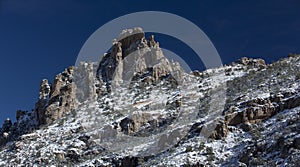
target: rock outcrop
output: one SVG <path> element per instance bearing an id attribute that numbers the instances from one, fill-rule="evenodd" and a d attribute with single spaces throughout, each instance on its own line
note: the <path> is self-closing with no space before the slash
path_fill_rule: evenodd
<path id="1" fill-rule="evenodd" d="M 209 136 L 210 138 L 218 140 L 226 137 L 228 133 L 228 124 L 227 126 L 226 122 L 222 121 L 219 121 L 216 126 L 214 130 L 210 136 Z"/>
<path id="2" fill-rule="evenodd" d="M 145 77 L 144 73 L 147 73 L 147 77 L 146 81 L 149 83 L 156 81 L 164 77 L 172 75 L 178 80 L 180 79 L 183 72 L 179 64 L 169 62 L 164 56 L 161 49 L 159 47 L 159 43 L 154 40 L 154 35 L 150 36 L 149 40 L 145 40 L 145 34 L 141 28 L 126 29 L 119 35 L 118 40 L 114 41 L 111 49 L 108 53 L 104 55 L 98 66 L 92 63 L 81 62 L 77 67 L 69 67 L 63 72 L 57 75 L 52 85 L 45 79 L 41 81 L 40 90 L 38 101 L 35 106 L 35 111 L 39 126 L 40 125 L 49 124 L 60 118 L 64 115 L 69 113 L 76 108 L 78 104 L 87 100 L 91 100 L 95 99 L 99 96 L 102 96 L 104 92 L 111 89 L 111 83 L 114 87 L 119 85 L 115 85 L 124 82 L 129 82 L 133 79 L 137 79 L 140 77 Z"/>
<path id="3" fill-rule="evenodd" d="M 38 101 L 35 106 L 36 116 L 37 114 L 37 119 L 40 124 L 44 124 L 45 122 L 45 110 L 48 104 L 50 91 L 51 86 L 50 85 L 46 79 L 44 79 L 41 81 L 39 95 Z"/>
<path id="4" fill-rule="evenodd" d="M 300 96 L 299 94 L 295 94 L 290 92 L 290 93 L 272 95 L 271 97 L 263 99 L 264 98 L 259 98 L 245 102 L 238 107 L 240 108 L 232 108 L 227 112 L 226 113 L 226 123 L 229 125 L 236 125 L 248 123 L 258 123 L 263 121 L 286 109 L 290 109 L 295 107 L 300 106 Z M 238 109 L 241 108 L 242 110 Z"/>
<path id="5" fill-rule="evenodd" d="M 102 85 L 99 85 L 101 84 L 96 82 L 98 81 L 96 78 L 96 71 L 95 69 L 97 68 L 94 63 L 79 62 L 81 63 L 75 68 L 74 77 L 74 83 L 76 87 L 76 99 L 81 103 L 85 101 L 90 100 L 90 101 L 97 98 L 97 88 L 100 92 L 100 88 L 98 88 L 95 86 L 98 84 L 98 87 Z"/>
<path id="6" fill-rule="evenodd" d="M 51 88 L 47 80 L 43 80 L 40 87 L 40 94 L 38 102 L 36 103 L 35 112 L 36 112 L 39 125 L 48 124 L 60 118 L 65 114 L 69 113 L 77 107 L 76 96 L 76 92 L 75 85 L 73 82 L 74 67 L 68 67 L 65 71 L 61 73 L 56 76 L 53 84 Z"/>
<path id="7" fill-rule="evenodd" d="M 4 122 L 2 126 L 2 128 L 0 128 L 0 147 L 5 143 L 7 142 L 11 134 L 12 122 L 8 117 Z"/>
<path id="8" fill-rule="evenodd" d="M 153 79 L 156 80 L 162 77 L 169 75 L 172 69 L 171 65 L 168 61 L 164 56 L 161 49 L 159 47 L 159 43 L 155 41 L 153 35 L 150 36 L 149 40 L 146 40 L 145 35 L 141 28 L 134 28 L 125 30 L 119 35 L 118 41 L 114 41 L 111 50 L 106 54 L 104 56 L 100 62 L 97 71 L 97 75 L 100 80 L 111 85 L 111 81 L 122 82 L 131 80 L 135 74 L 142 73 L 149 71 L 149 67 L 151 70 Z"/>
<path id="9" fill-rule="evenodd" d="M 12 122 L 8 117 L 4 122 L 1 129 L 2 132 L 9 132 L 11 127 L 12 127 Z"/>
<path id="10" fill-rule="evenodd" d="M 246 57 L 242 57 L 242 58 L 235 62 L 236 63 L 241 64 L 247 66 L 259 68 L 263 68 L 267 67 L 267 66 L 264 60 L 262 59 L 255 59 Z"/>

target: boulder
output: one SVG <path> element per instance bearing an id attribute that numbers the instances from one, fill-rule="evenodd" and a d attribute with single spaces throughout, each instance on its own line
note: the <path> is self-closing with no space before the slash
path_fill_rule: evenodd
<path id="1" fill-rule="evenodd" d="M 228 132 L 228 128 L 226 122 L 222 121 L 219 121 L 216 126 L 215 129 L 210 136 L 210 138 L 212 138 L 218 140 L 223 138 L 227 136 Z"/>
<path id="2" fill-rule="evenodd" d="M 24 147 L 24 143 L 22 141 L 18 141 L 14 143 L 14 149 L 16 150 L 20 150 Z"/>
<path id="3" fill-rule="evenodd" d="M 55 156 L 58 161 L 63 161 L 65 159 L 65 155 L 66 153 L 62 151 L 56 151 L 54 152 L 53 152 Z M 70 154 L 69 153 L 69 155 L 70 155 Z"/>

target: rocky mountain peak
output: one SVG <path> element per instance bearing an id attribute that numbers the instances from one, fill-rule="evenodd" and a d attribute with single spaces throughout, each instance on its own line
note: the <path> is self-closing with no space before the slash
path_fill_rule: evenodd
<path id="1" fill-rule="evenodd" d="M 94 100 L 101 96 L 109 89 L 106 85 L 110 85 L 113 80 L 118 82 L 123 80 L 130 81 L 138 75 L 142 76 L 143 73 L 149 73 L 147 78 L 145 79 L 148 83 L 154 81 L 166 76 L 170 75 L 176 71 L 176 76 L 178 79 L 183 72 L 179 64 L 175 62 L 171 63 L 165 58 L 162 51 L 152 34 L 147 41 L 145 38 L 145 34 L 141 28 L 135 28 L 131 29 L 127 29 L 122 31 L 117 39 L 113 43 L 111 48 L 108 53 L 104 55 L 99 64 L 89 63 L 83 62 L 79 63 L 78 67 L 71 67 L 67 68 L 61 73 L 55 76 L 53 84 L 50 84 L 48 80 L 44 79 L 41 81 L 38 101 L 36 102 L 34 112 L 30 115 L 36 117 L 36 121 L 38 125 L 50 124 L 76 109 L 80 103 L 89 100 Z M 17 120 L 21 119 L 29 113 L 27 112 L 19 110 L 17 113 Z"/>
<path id="2" fill-rule="evenodd" d="M 167 60 L 153 35 L 147 38 L 141 28 L 135 28 L 122 31 L 118 38 L 114 40 L 111 48 L 102 58 L 99 63 L 82 62 L 76 67 L 69 67 L 57 75 L 52 83 L 45 79 L 41 81 L 37 103 L 32 111 L 17 110 L 17 120 L 14 124 L 9 118 L 4 122 L 0 131 L 0 166 L 15 166 L 19 165 L 32 166 L 187 166 L 280 166 L 284 165 L 291 166 L 299 164 L 300 146 L 299 125 L 300 119 L 300 57 L 296 54 L 289 55 L 289 57 L 268 65 L 261 59 L 243 58 L 231 64 L 213 69 L 208 69 L 202 72 L 194 71 L 191 75 L 184 72 L 178 63 Z"/>
<path id="3" fill-rule="evenodd" d="M 145 34 L 141 28 L 134 28 L 132 29 L 127 29 L 121 32 L 119 36 L 118 41 L 114 40 L 111 50 L 106 54 L 103 57 L 99 64 L 97 71 L 97 75 L 99 79 L 107 83 L 111 82 L 113 80 L 121 81 L 131 79 L 135 74 L 139 73 L 143 73 L 152 69 L 152 77 L 156 80 L 163 76 L 171 73 L 172 69 L 172 64 L 165 58 L 161 49 L 159 46 L 159 43 L 154 40 L 154 35 L 151 35 L 148 41 L 145 37 Z M 173 64 L 175 69 L 175 62 L 174 64 Z"/>
<path id="4" fill-rule="evenodd" d="M 138 46 L 133 46 L 138 43 L 145 42 L 145 34 L 142 29 L 143 28 L 134 28 L 132 29 L 126 29 L 121 32 L 116 42 L 113 42 L 113 46 L 117 42 L 122 44 L 122 48 L 125 52 L 126 51 L 129 49 L 133 49 Z"/>

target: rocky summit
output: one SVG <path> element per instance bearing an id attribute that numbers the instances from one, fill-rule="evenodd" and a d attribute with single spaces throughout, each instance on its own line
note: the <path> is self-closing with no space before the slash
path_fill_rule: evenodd
<path id="1" fill-rule="evenodd" d="M 67 68 L 50 82 L 46 79 L 41 81 L 39 94 L 33 110 L 29 111 L 17 110 L 16 115 L 16 121 L 5 120 L 0 130 L 0 166 L 114 166 L 118 167 L 143 166 L 300 166 L 300 55 L 290 54 L 285 58 L 271 64 L 266 64 L 264 60 L 244 57 L 230 64 L 203 71 L 188 72 L 183 70 L 179 63 L 167 59 L 153 35 L 147 37 L 141 28 L 122 30 L 119 36 L 114 39 L 110 50 L 102 56 L 99 62 L 82 62 L 77 66 Z"/>

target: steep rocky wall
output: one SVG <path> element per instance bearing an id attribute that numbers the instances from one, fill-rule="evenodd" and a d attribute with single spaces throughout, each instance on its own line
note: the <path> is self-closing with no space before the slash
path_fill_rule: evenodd
<path id="1" fill-rule="evenodd" d="M 126 78 L 131 77 L 136 73 L 141 73 L 146 71 L 148 67 L 153 67 L 154 71 L 153 76 L 154 78 L 158 78 L 161 76 L 165 76 L 170 70 L 170 66 L 166 59 L 163 61 L 167 62 L 162 64 L 163 60 L 164 56 L 161 49 L 159 48 L 159 44 L 154 39 L 154 35 L 150 36 L 149 40 L 146 40 L 144 32 L 141 28 L 135 28 L 124 30 L 119 36 L 118 40 L 114 41 L 110 51 L 106 54 L 103 57 L 99 64 L 97 71 L 97 77 L 102 81 L 108 84 L 113 80 L 118 81 L 126 80 Z M 157 64 L 161 64 L 160 66 L 154 66 Z M 123 73 L 124 69 L 126 71 Z"/>
<path id="2" fill-rule="evenodd" d="M 40 88 L 40 94 L 38 102 L 36 103 L 35 110 L 37 118 L 39 125 L 52 123 L 54 121 L 60 118 L 65 114 L 70 112 L 75 109 L 76 109 L 77 105 L 76 98 L 76 92 L 75 85 L 73 81 L 74 67 L 69 67 L 64 71 L 56 76 L 54 80 L 53 85 L 50 86 L 47 80 L 42 80 Z"/>

